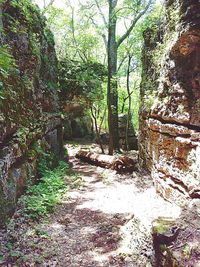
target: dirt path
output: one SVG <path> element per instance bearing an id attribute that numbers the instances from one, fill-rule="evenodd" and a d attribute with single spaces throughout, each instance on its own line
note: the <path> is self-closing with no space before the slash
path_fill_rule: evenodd
<path id="1" fill-rule="evenodd" d="M 153 247 L 151 237 L 151 222 L 156 218 L 160 216 L 171 216 L 177 218 L 180 214 L 180 208 L 167 202 L 157 195 L 148 176 L 142 176 L 138 174 L 119 175 L 112 171 L 89 165 L 76 160 L 73 156 L 75 150 L 71 145 L 70 150 L 73 167 L 82 182 L 82 186 L 77 189 L 72 190 L 63 198 L 62 202 L 48 219 L 33 225 L 30 223 L 22 224 L 18 230 L 14 249 L 23 255 L 16 257 L 16 262 L 9 265 L 5 265 L 5 261 L 1 266 L 53 266 L 74 267 L 119 267 L 127 266 L 140 267 L 152 266 L 154 259 Z M 24 260 L 18 263 L 20 257 Z"/>

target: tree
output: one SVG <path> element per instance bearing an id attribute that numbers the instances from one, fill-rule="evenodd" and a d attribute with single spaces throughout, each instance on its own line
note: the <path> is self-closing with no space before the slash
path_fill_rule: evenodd
<path id="1" fill-rule="evenodd" d="M 117 53 L 116 30 L 116 24 L 117 22 L 116 11 L 115 9 L 117 4 L 117 0 L 109 0 L 109 12 L 108 35 L 108 43 L 107 47 L 108 61 L 108 75 L 107 96 L 108 112 L 108 116 L 109 136 L 110 134 L 109 143 L 109 154 L 112 155 L 114 149 L 118 149 L 119 151 L 119 144 L 118 121 L 118 103 L 117 80 Z"/>
<path id="2" fill-rule="evenodd" d="M 114 150 L 119 150 L 119 145 L 118 122 L 118 101 L 117 78 L 117 52 L 120 46 L 124 41 L 128 37 L 135 26 L 142 16 L 146 13 L 150 6 L 153 0 L 149 0 L 142 10 L 137 13 L 134 17 L 125 33 L 117 40 L 116 32 L 117 20 L 117 8 L 116 10 L 118 0 L 108 0 L 109 6 L 109 11 L 108 34 L 108 45 L 107 49 L 108 57 L 108 80 L 107 93 L 108 113 L 109 135 L 110 135 L 109 146 L 109 154 L 112 155 Z M 142 6 L 140 1 L 136 1 L 136 9 L 140 10 Z"/>
<path id="3" fill-rule="evenodd" d="M 110 135 L 109 154 L 113 154 L 114 150 L 119 150 L 118 123 L 118 91 L 119 77 L 129 75 L 127 69 L 127 64 L 129 64 L 129 56 L 130 52 L 128 48 L 134 43 L 134 45 L 131 49 L 132 62 L 136 61 L 139 67 L 140 63 L 142 40 L 142 32 L 148 16 L 144 16 L 149 9 L 154 0 L 92 0 L 79 1 L 79 5 L 75 5 L 73 1 L 67 0 L 66 2 L 67 6 L 66 9 L 61 10 L 51 6 L 48 9 L 46 14 L 51 27 L 56 37 L 57 53 L 60 59 L 65 58 L 86 63 L 89 62 L 98 62 L 102 64 L 106 63 L 108 72 L 107 95 L 108 115 L 109 131 Z M 129 106 L 131 101 L 131 97 L 128 92 Z M 138 75 L 133 75 L 138 77 L 137 86 L 140 79 L 138 70 Z M 125 50 L 125 54 L 120 52 Z M 102 48 L 104 43 L 105 49 Z M 124 109 L 128 111 L 127 107 Z M 130 86 L 132 92 L 131 83 Z"/>
<path id="4" fill-rule="evenodd" d="M 55 1 L 56 0 L 48 0 L 50 1 L 43 0 L 43 12 L 45 12 L 48 8 L 48 7 L 52 6 Z"/>
<path id="5" fill-rule="evenodd" d="M 3 13 L 2 10 L 2 0 L 0 0 L 0 43 L 1 45 L 2 37 L 3 27 L 2 14 Z"/>

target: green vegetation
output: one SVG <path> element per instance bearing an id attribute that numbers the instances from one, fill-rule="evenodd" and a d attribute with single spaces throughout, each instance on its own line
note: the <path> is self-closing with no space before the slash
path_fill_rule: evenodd
<path id="1" fill-rule="evenodd" d="M 75 97 L 82 98 L 88 103 L 93 102 L 98 99 L 102 98 L 102 83 L 105 79 L 107 72 L 105 66 L 99 63 L 91 62 L 80 62 L 69 60 L 61 61 L 59 65 L 59 81 L 62 92 L 65 96 L 65 100 L 71 100 Z M 73 91 L 70 89 L 73 88 Z"/>
<path id="2" fill-rule="evenodd" d="M 189 259 L 191 256 L 192 249 L 189 245 L 185 245 L 183 249 L 183 254 L 185 258 Z"/>
<path id="3" fill-rule="evenodd" d="M 15 61 L 9 50 L 9 47 L 5 45 L 0 47 L 0 99 L 4 99 L 4 84 L 7 80 L 9 76 L 10 75 L 14 72 L 16 71 L 16 66 Z"/>
<path id="4" fill-rule="evenodd" d="M 169 231 L 174 224 L 176 222 L 171 218 L 165 218 L 159 217 L 156 221 L 155 225 L 154 223 L 153 232 L 155 234 L 163 234 Z"/>
<path id="5" fill-rule="evenodd" d="M 47 215 L 48 213 L 52 211 L 56 204 L 58 204 L 62 197 L 69 187 L 65 182 L 64 178 L 69 172 L 69 166 L 65 162 L 61 161 L 58 166 L 53 170 L 45 169 L 45 167 L 40 165 L 41 171 L 43 175 L 38 184 L 30 186 L 27 190 L 27 194 L 20 199 L 24 203 L 25 207 L 24 211 L 28 214 L 30 218 L 35 219 L 39 218 L 39 217 Z"/>
<path id="6" fill-rule="evenodd" d="M 3 78 L 7 78 L 10 73 L 14 70 L 16 66 L 15 61 L 13 57 L 9 51 L 9 47 L 5 45 L 0 47 L 0 77 Z"/>
<path id="7" fill-rule="evenodd" d="M 46 91 L 56 91 L 58 88 L 56 73 L 57 73 L 57 62 L 54 64 L 48 64 L 52 61 L 51 54 L 55 57 L 54 51 L 52 48 L 54 44 L 53 38 L 51 33 L 47 28 L 45 24 L 45 19 L 41 14 L 40 9 L 30 0 L 15 0 L 11 1 L 2 1 L 2 5 L 4 9 L 1 16 L 5 23 L 1 25 L 2 29 L 0 39 L 1 44 L 0 51 L 0 102 L 1 114 L 0 118 L 3 123 L 7 125 L 16 125 L 16 131 L 15 136 L 20 144 L 24 147 L 26 144 L 26 132 L 30 138 L 33 132 L 33 128 L 36 133 L 36 126 L 41 129 L 44 123 L 44 119 L 41 119 L 41 109 L 40 107 L 45 99 L 52 99 L 48 101 L 51 103 L 53 97 L 51 93 L 46 93 L 43 100 L 41 97 L 39 104 L 32 103 L 35 96 L 36 89 L 41 91 L 44 95 Z M 30 129 L 30 134 L 28 132 Z"/>
<path id="8" fill-rule="evenodd" d="M 16 0 L 12 0 L 10 5 L 20 12 L 21 15 L 23 15 L 24 22 L 27 26 L 32 28 L 35 32 L 36 29 L 38 29 L 38 21 L 40 21 L 40 25 L 44 23 L 44 19 L 43 21 L 42 18 L 40 14 L 40 11 L 37 6 L 33 4 L 31 0 L 19 0 L 21 1 Z M 12 21 L 16 24 L 14 25 L 16 26 L 20 26 L 20 22 L 19 25 L 17 22 L 19 18 L 16 17 L 16 20 Z M 17 29 L 15 26 L 16 31 Z"/>
<path id="9" fill-rule="evenodd" d="M 45 14 L 47 18 L 47 22 L 54 34 L 57 54 L 60 62 L 61 91 L 64 87 L 64 96 L 68 90 L 68 97 L 74 93 L 87 98 L 87 101 L 82 102 L 86 109 L 89 108 L 88 102 L 92 104 L 93 113 L 96 113 L 99 126 L 103 120 L 102 128 L 106 129 L 108 125 L 107 112 L 107 87 L 108 79 L 101 79 L 101 74 L 99 77 L 98 69 L 104 69 L 104 75 L 107 74 L 107 51 L 108 5 L 103 1 L 95 1 L 93 4 L 90 0 L 84 4 L 74 5 L 73 1 L 67 1 L 65 7 L 57 9 L 56 5 L 49 5 L 45 10 Z M 148 10 L 142 19 L 137 22 L 125 42 L 121 43 L 118 49 L 118 61 L 117 72 L 115 76 L 118 84 L 118 113 L 128 113 L 129 105 L 127 87 L 127 78 L 128 58 L 131 57 L 129 68 L 129 84 L 132 104 L 130 112 L 136 132 L 139 126 L 138 117 L 139 104 L 140 105 L 139 87 L 141 80 L 142 65 L 141 62 L 141 56 L 143 45 L 143 32 L 149 27 L 156 27 L 155 34 L 156 34 L 158 24 L 163 13 L 163 6 L 157 5 L 152 1 Z M 128 21 L 132 19 L 149 4 L 149 1 L 131 2 L 133 1 L 122 1 L 116 6 L 117 19 L 121 24 L 125 23 L 126 27 L 122 28 L 115 38 L 119 42 L 122 29 L 125 33 L 130 26 Z M 63 101 L 66 98 L 62 97 Z"/>
<path id="10" fill-rule="evenodd" d="M 157 94 L 158 83 L 166 78 L 161 75 L 166 72 L 162 70 L 166 67 L 165 66 L 169 51 L 171 54 L 173 45 L 176 43 L 178 36 L 179 32 L 175 27 L 178 23 L 180 19 L 180 10 L 177 6 L 177 2 L 175 1 L 171 3 L 170 7 L 168 7 L 167 14 L 164 13 L 165 9 L 161 6 L 154 10 L 151 16 L 150 23 L 145 32 L 146 37 L 148 46 L 145 51 L 146 57 L 145 61 L 151 63 L 151 69 L 149 68 L 150 73 L 143 77 L 143 83 L 142 87 L 146 92 L 144 102 L 147 111 L 149 111 L 161 101 L 164 102 L 164 101 L 168 102 L 169 100 L 166 96 L 165 100 L 162 95 L 162 101 Z M 164 16 L 164 15 L 168 17 L 167 21 L 167 25 L 165 25 L 165 30 L 163 29 L 164 25 L 160 21 Z M 183 108 L 179 111 L 183 114 Z"/>

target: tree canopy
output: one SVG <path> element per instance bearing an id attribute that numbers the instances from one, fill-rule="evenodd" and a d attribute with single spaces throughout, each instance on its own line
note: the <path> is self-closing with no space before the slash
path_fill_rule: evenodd
<path id="1" fill-rule="evenodd" d="M 153 0 L 96 0 L 75 1 L 67 0 L 63 2 L 62 7 L 54 1 L 44 1 L 42 8 L 50 28 L 54 32 L 57 55 L 60 61 L 60 72 L 62 87 L 65 86 L 65 97 L 67 88 L 73 88 L 73 92 L 80 95 L 90 103 L 94 103 L 97 98 L 104 107 L 107 106 L 107 114 L 108 118 L 104 124 L 104 128 L 108 127 L 110 138 L 110 155 L 115 149 L 119 149 L 118 132 L 118 113 L 125 112 L 129 112 L 137 131 L 138 126 L 139 86 L 141 79 L 141 55 L 143 44 L 143 33 L 145 29 L 159 23 L 159 20 L 162 14 L 162 6 Z M 104 76 L 102 80 L 102 72 Z M 105 89 L 107 86 L 107 94 Z M 107 72 L 107 79 L 105 77 Z"/>

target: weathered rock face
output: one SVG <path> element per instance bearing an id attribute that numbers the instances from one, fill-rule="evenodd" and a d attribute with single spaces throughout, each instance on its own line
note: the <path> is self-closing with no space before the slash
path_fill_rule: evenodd
<path id="1" fill-rule="evenodd" d="M 167 199 L 183 204 L 188 198 L 200 198 L 200 93 L 200 20 L 199 15 L 200 5 L 200 1 L 192 0 L 188 1 L 180 0 L 166 1 L 166 25 L 155 34 L 150 30 L 144 33 L 146 54 L 144 54 L 143 62 L 145 66 L 143 72 L 143 80 L 141 86 L 142 105 L 140 112 L 140 136 L 139 145 L 141 166 L 148 169 L 152 174 L 157 190 Z"/>
<path id="2" fill-rule="evenodd" d="M 39 9 L 30 2 L 23 0 L 15 1 L 7 0 L 1 2 L 1 8 L 2 15 L 0 23 L 2 30 L 0 37 L 1 46 L 0 51 L 0 225 L 6 221 L 8 215 L 12 213 L 17 199 L 24 189 L 27 183 L 35 179 L 37 173 L 38 157 L 42 147 L 46 150 L 52 151 L 56 154 L 58 158 L 62 156 L 62 130 L 61 119 L 58 113 L 57 76 L 57 62 L 52 34 L 46 28 L 44 19 L 40 14 Z"/>
<path id="3" fill-rule="evenodd" d="M 82 117 L 71 116 L 71 118 L 69 118 L 69 115 L 66 119 L 65 118 L 63 123 L 64 129 L 64 138 L 65 140 L 69 140 L 73 138 L 91 138 L 93 135 L 92 123 L 92 119 L 87 115 L 84 115 L 83 113 Z"/>

